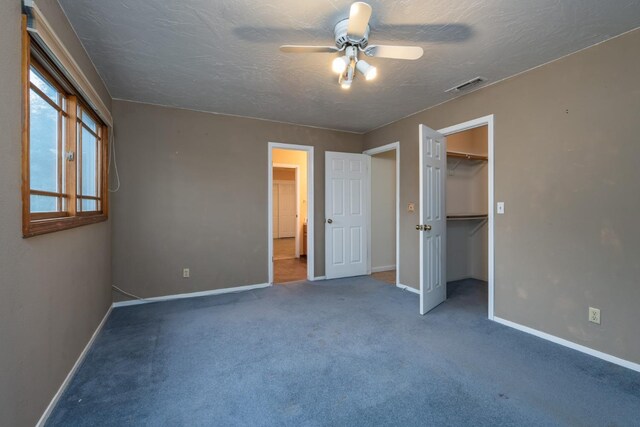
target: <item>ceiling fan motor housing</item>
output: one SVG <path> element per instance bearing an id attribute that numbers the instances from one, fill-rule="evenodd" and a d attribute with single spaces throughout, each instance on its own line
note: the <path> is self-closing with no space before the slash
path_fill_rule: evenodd
<path id="1" fill-rule="evenodd" d="M 359 40 L 354 40 L 350 38 L 347 34 L 348 24 L 348 18 L 338 22 L 335 26 L 334 31 L 336 47 L 341 49 L 347 45 L 353 45 L 358 46 L 363 49 L 368 45 L 368 40 L 370 28 L 368 25 L 363 37 Z"/>

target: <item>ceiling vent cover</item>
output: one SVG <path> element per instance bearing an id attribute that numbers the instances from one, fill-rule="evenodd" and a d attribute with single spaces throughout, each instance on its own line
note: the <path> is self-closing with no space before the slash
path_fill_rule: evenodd
<path id="1" fill-rule="evenodd" d="M 445 91 L 447 93 L 456 93 L 471 89 L 487 81 L 487 79 L 479 76 L 460 84 Z"/>

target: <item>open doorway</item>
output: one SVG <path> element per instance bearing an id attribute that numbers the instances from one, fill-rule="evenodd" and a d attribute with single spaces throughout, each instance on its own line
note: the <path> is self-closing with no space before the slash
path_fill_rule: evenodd
<path id="1" fill-rule="evenodd" d="M 307 147 L 285 144 L 269 143 L 269 277 L 270 283 L 278 284 L 303 281 L 313 277 L 312 258 L 313 251 L 311 234 L 312 226 L 312 189 L 310 159 L 312 154 Z"/>
<path id="2" fill-rule="evenodd" d="M 492 116 L 486 117 L 439 130 L 447 139 L 447 171 L 445 195 L 446 205 L 446 260 L 447 298 L 469 305 L 475 309 L 487 312 L 489 319 L 493 318 L 493 161 L 493 123 Z"/>
<path id="3" fill-rule="evenodd" d="M 274 163 L 272 174 L 273 178 L 272 189 L 273 211 L 273 233 L 274 261 L 300 258 L 300 249 L 299 240 L 300 232 L 298 219 L 302 217 L 306 221 L 306 211 L 303 216 L 300 211 L 300 203 L 301 195 L 299 172 L 300 166 L 296 164 Z"/>
<path id="4" fill-rule="evenodd" d="M 399 169 L 399 142 L 386 145 L 363 152 L 371 157 L 369 170 L 370 176 L 370 186 L 369 233 L 368 270 L 373 278 L 393 285 L 399 285 Z"/>

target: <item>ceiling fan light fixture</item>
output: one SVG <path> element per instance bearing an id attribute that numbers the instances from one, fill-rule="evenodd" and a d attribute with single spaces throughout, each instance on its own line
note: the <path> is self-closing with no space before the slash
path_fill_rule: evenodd
<path id="1" fill-rule="evenodd" d="M 417 60 L 423 56 L 424 52 L 423 47 L 415 46 L 369 45 L 370 23 L 372 9 L 370 5 L 359 0 L 351 5 L 348 18 L 340 20 L 334 27 L 334 36 L 335 46 L 284 45 L 280 47 L 281 51 L 295 53 L 327 53 L 331 54 L 342 52 L 340 57 L 334 57 L 330 68 L 339 76 L 338 82 L 343 89 L 349 89 L 355 77 L 356 72 L 360 73 L 368 81 L 375 79 L 377 75 L 377 68 L 364 61 L 358 59 L 360 53 L 369 57 L 408 60 Z"/>
<path id="2" fill-rule="evenodd" d="M 338 82 L 343 90 L 349 90 L 353 81 L 353 73 L 352 68 L 348 69 L 346 73 L 340 75 Z"/>
<path id="3" fill-rule="evenodd" d="M 377 68 L 373 66 L 372 66 L 365 61 L 364 60 L 360 60 L 356 63 L 356 67 L 359 72 L 364 76 L 366 80 L 374 80 L 377 75 Z"/>
<path id="4" fill-rule="evenodd" d="M 332 69 L 335 73 L 339 74 L 343 74 L 349 64 L 349 58 L 346 57 L 348 56 L 342 56 L 334 59 L 332 63 Z"/>

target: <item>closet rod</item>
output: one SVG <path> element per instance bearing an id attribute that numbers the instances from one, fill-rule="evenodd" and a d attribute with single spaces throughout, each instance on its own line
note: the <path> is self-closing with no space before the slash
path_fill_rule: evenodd
<path id="1" fill-rule="evenodd" d="M 488 214 L 453 214 L 451 215 L 447 215 L 447 220 L 471 220 L 484 219 L 488 218 Z"/>

